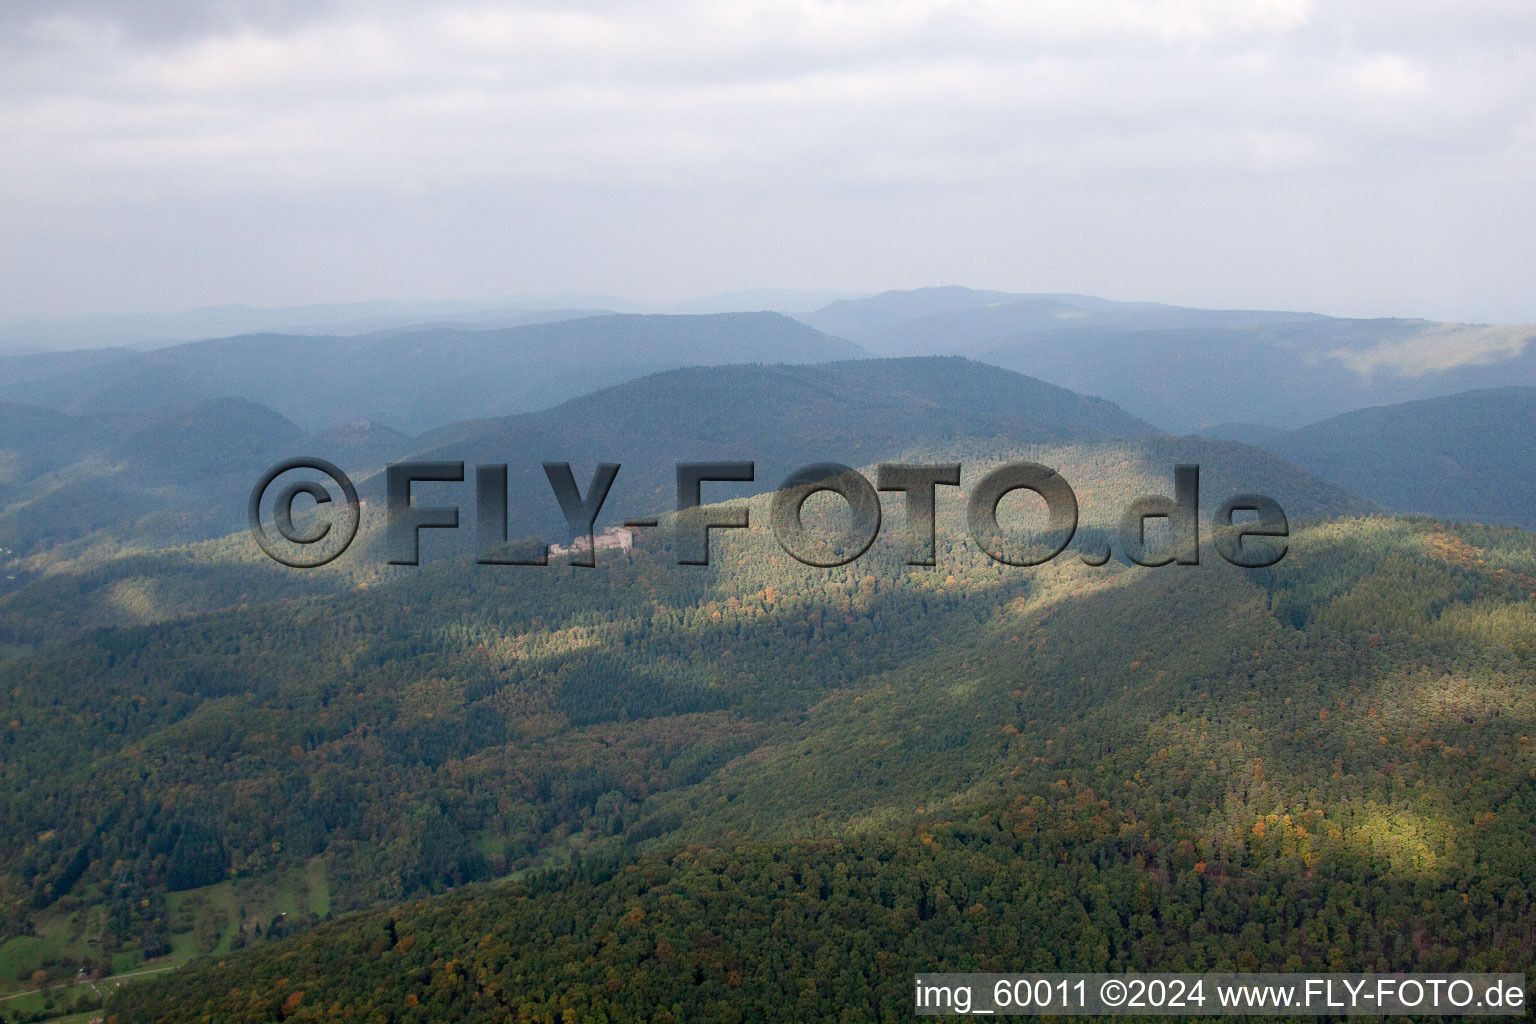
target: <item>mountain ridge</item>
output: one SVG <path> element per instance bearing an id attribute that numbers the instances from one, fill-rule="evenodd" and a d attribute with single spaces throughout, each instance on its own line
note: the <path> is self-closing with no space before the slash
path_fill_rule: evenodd
<path id="1" fill-rule="evenodd" d="M 1407 318 L 1354 319 L 1279 310 L 1210 310 L 1151 303 L 1118 302 L 1077 295 L 982 292 L 951 286 L 834 303 L 801 319 L 855 340 L 877 355 L 959 353 L 1077 390 L 1102 395 L 1136 415 L 1174 432 L 1191 432 L 1224 422 L 1253 422 L 1284 430 L 1363 407 L 1511 383 L 1536 385 L 1536 325 L 1454 324 Z"/>
<path id="2" fill-rule="evenodd" d="M 263 403 L 309 430 L 368 418 L 411 434 L 473 415 L 503 414 L 546 407 L 595 389 L 661 369 L 759 359 L 816 362 L 864 355 L 861 348 L 776 313 L 693 314 L 604 314 L 503 328 L 415 327 L 354 336 L 261 334 L 188 342 L 146 352 L 121 349 L 22 357 L 25 374 L 0 385 L 0 398 L 77 413 L 136 413 L 223 396 L 238 396 Z"/>

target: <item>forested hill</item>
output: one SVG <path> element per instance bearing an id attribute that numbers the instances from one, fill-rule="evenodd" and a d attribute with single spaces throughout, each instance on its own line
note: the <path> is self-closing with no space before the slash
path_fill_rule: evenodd
<path id="1" fill-rule="evenodd" d="M 557 532 L 563 522 L 540 465 L 547 460 L 572 462 L 585 485 L 592 464 L 615 461 L 623 467 L 603 513 L 607 521 L 663 510 L 675 504 L 675 464 L 682 461 L 748 460 L 758 464 L 755 483 L 711 486 L 712 495 L 748 495 L 772 488 L 799 466 L 820 460 L 862 465 L 908 453 L 957 451 L 984 441 L 1023 447 L 1158 434 L 1157 430 L 1107 402 L 959 357 L 834 362 L 814 366 L 750 365 L 692 368 L 649 376 L 575 399 L 551 410 L 482 423 L 463 423 L 423 436 L 417 459 L 507 463 L 513 496 L 511 535 Z M 366 493 L 381 493 L 378 480 L 365 487 Z"/>
<path id="2" fill-rule="evenodd" d="M 272 409 L 245 398 L 216 398 L 148 412 L 82 415 L 0 402 L 0 548 L 50 562 L 95 547 L 160 547 L 220 536 L 242 528 L 248 491 L 265 468 L 290 455 L 320 455 L 362 480 L 389 461 L 410 457 L 509 463 L 515 488 L 513 511 L 529 518 L 513 527 L 547 533 L 563 523 L 539 465 L 544 460 L 583 462 L 615 461 L 627 466 L 607 507 L 609 519 L 651 511 L 673 503 L 672 470 L 677 460 L 748 459 L 760 461 L 759 483 L 740 492 L 757 493 L 808 461 L 870 462 L 906 451 L 942 452 L 979 439 L 1025 445 L 1109 437 L 1147 437 L 1158 431 L 1110 404 L 994 367 L 959 359 L 855 360 L 811 366 L 750 364 L 688 369 L 648 376 L 569 401 L 550 410 L 499 419 L 462 419 L 414 440 L 371 421 L 307 432 Z M 690 337 L 693 358 L 730 355 L 730 345 L 711 350 L 700 333 L 711 317 L 637 319 L 648 331 Z M 736 349 L 761 355 L 773 346 L 749 333 Z M 533 379 L 502 371 L 482 377 L 482 383 Z M 589 339 L 560 357 L 577 361 L 597 343 Z M 815 355 L 817 349 L 789 347 L 779 358 Z M 793 331 L 812 335 L 811 329 L 779 317 Z M 567 330 L 568 324 L 553 324 L 525 330 Z M 444 352 L 469 342 L 440 340 Z M 475 345 L 452 361 L 467 364 Z M 461 414 L 475 409 L 467 400 L 456 407 Z"/>
<path id="3" fill-rule="evenodd" d="M 224 535 L 241 527 L 248 490 L 263 471 L 282 458 L 319 450 L 357 470 L 377 467 L 411 449 L 409 439 L 375 424 L 359 424 L 308 433 L 266 406 L 245 399 L 225 397 L 136 414 L 77 416 L 46 409 L 0 403 L 0 547 L 6 550 L 7 575 L 38 571 L 93 548 L 158 548 Z"/>
<path id="4" fill-rule="evenodd" d="M 570 461 L 583 489 L 596 462 L 622 464 L 600 523 L 667 510 L 675 503 L 675 463 L 682 461 L 750 460 L 756 463 L 755 483 L 710 485 L 710 502 L 774 489 L 791 471 L 809 463 L 830 461 L 859 466 L 901 458 L 951 462 L 968 455 L 993 461 L 1032 458 L 1052 465 L 1094 463 L 1086 474 L 1105 483 L 1128 481 L 1113 465 L 1152 467 L 1153 476 L 1168 476 L 1177 461 L 1206 465 L 1211 495 L 1258 489 L 1286 502 L 1293 513 L 1310 517 L 1365 511 L 1371 506 L 1261 450 L 1198 438 L 1170 438 L 1111 403 L 957 356 L 852 361 L 811 366 L 747 365 L 685 369 L 646 377 L 570 401 L 554 409 L 495 421 L 464 423 L 424 436 L 416 459 L 509 464 L 512 535 L 556 535 L 564 521 L 540 466 L 543 461 Z M 382 477 L 362 486 L 370 496 L 382 496 Z M 447 538 L 431 537 L 435 549 L 450 550 Z"/>
<path id="5" fill-rule="evenodd" d="M 103 563 L 60 565 L 1 599 L 0 643 L 44 646 L 9 651 L 0 671 L 14 713 L 0 749 L 13 830 L 0 840 L 10 872 L 0 879 L 12 929 L 35 927 L 64 898 L 93 907 L 110 898 L 119 861 L 124 885 L 154 906 L 168 887 L 205 886 L 225 877 L 258 878 L 319 856 L 328 864 L 338 907 L 361 906 L 536 861 L 585 802 L 629 774 L 569 730 L 609 721 L 665 720 L 661 733 L 626 725 L 622 748 L 658 770 L 675 756 L 692 765 L 673 778 L 690 781 L 760 727 L 688 716 L 725 712 L 759 722 L 804 706 L 844 679 L 903 663 L 932 631 L 958 628 L 973 612 L 1030 585 L 1030 571 L 977 578 L 979 587 L 928 593 L 920 572 L 892 593 L 893 607 L 844 638 L 843 601 L 771 544 L 764 499 L 757 498 L 750 530 L 716 544 L 723 566 L 700 574 L 676 565 L 663 530 L 634 554 L 572 578 L 560 567 L 479 571 L 459 560 L 422 570 L 386 571 L 365 541 L 330 569 L 308 574 L 284 569 L 254 553 L 248 535 L 161 553 L 130 553 Z M 1208 510 L 1225 491 L 1263 487 L 1298 515 L 1359 510 L 1359 502 L 1274 459 L 1290 475 L 1256 472 L 1241 446 L 1152 437 L 1134 443 L 1105 438 L 1027 450 L 1060 469 L 1080 493 L 1085 532 L 1114 523 L 1133 497 L 1167 491 L 1173 463 L 1225 451 L 1203 480 Z M 541 742 L 515 770 L 535 786 L 522 824 L 485 825 L 459 817 L 458 795 L 434 799 L 411 814 L 405 795 L 434 775 L 452 761 L 520 750 L 534 736 Z M 964 488 L 939 502 L 948 557 L 975 560 L 963 539 L 964 494 L 992 463 L 1021 456 L 1021 446 L 1005 436 L 933 443 L 932 455 L 965 464 Z M 694 633 L 700 609 L 750 600 L 774 613 L 760 623 L 762 650 L 733 658 L 734 636 L 720 636 L 722 663 L 701 656 Z M 871 556 L 837 578 L 908 574 Z M 233 796 L 237 790 L 291 811 L 278 817 Z M 136 911 L 122 918 L 124 943 L 142 923 Z M 806 617 L 779 619 L 795 592 Z M 382 537 L 382 524 L 371 510 L 364 538 Z M 899 543 L 895 510 L 881 550 Z M 835 649 L 818 654 L 823 626 Z M 89 631 L 101 622 L 144 626 Z"/>
<path id="6" fill-rule="evenodd" d="M 810 366 L 759 363 L 682 369 L 652 375 L 576 398 L 550 410 L 488 422 L 462 422 L 422 436 L 423 443 L 471 440 L 485 445 L 534 430 L 554 436 L 610 429 L 615 441 L 703 443 L 725 434 L 734 443 L 803 443 L 823 435 L 829 443 L 888 449 L 896 445 L 993 435 L 1002 428 L 1031 429 L 1035 437 L 1059 440 L 1109 436 L 1149 436 L 1162 432 L 1104 400 L 1064 389 L 1030 377 L 957 356 L 828 362 Z"/>
<path id="7" fill-rule="evenodd" d="M 280 458 L 307 453 L 329 458 L 354 475 L 370 500 L 382 495 L 382 478 L 367 475 L 389 458 L 445 459 L 470 463 L 465 484 L 429 486 L 464 510 L 463 530 L 422 532 L 426 558 L 469 552 L 473 541 L 474 463 L 508 463 L 511 537 L 534 534 L 562 541 L 565 524 L 540 463 L 569 460 L 584 493 L 596 462 L 611 461 L 622 465 L 600 524 L 674 508 L 677 461 L 743 459 L 757 463 L 755 483 L 708 485 L 705 500 L 724 501 L 769 490 L 800 465 L 831 460 L 871 469 L 880 460 L 963 462 L 962 491 L 980 478 L 983 464 L 1029 458 L 1057 467 L 1080 492 L 1085 524 L 1112 525 L 1135 496 L 1168 491 L 1173 465 L 1189 461 L 1202 466 L 1202 503 L 1208 515 L 1230 493 L 1256 490 L 1274 497 L 1295 518 L 1367 513 L 1373 506 L 1267 452 L 1229 442 L 1163 436 L 1110 404 L 962 358 L 854 361 L 809 367 L 752 365 L 681 370 L 640 379 L 538 414 L 461 424 L 415 442 L 372 424 L 305 435 L 289 422 L 255 404 L 231 399 L 144 417 L 80 418 L 31 409 L 26 416 L 82 431 L 88 451 L 60 457 L 69 464 L 19 482 L 0 518 L 0 546 L 12 548 L 0 589 L 0 643 L 33 643 L 62 638 L 78 626 L 143 624 L 278 597 L 364 583 L 383 558 L 382 502 L 372 500 L 358 542 L 335 569 L 302 578 L 262 557 L 245 532 L 168 551 L 143 550 L 243 529 L 248 491 L 261 471 Z"/>
<path id="8" fill-rule="evenodd" d="M 1536 526 L 1536 474 L 1532 471 L 1536 450 L 1536 387 L 1507 387 L 1466 392 L 1450 396 L 1358 410 L 1301 429 L 1264 438 L 1258 443 L 1286 458 L 1377 502 L 1400 511 L 1529 527 Z"/>
<path id="9" fill-rule="evenodd" d="M 575 574 L 536 592 L 447 566 L 283 621 L 253 611 L 177 628 L 153 643 L 114 633 L 4 674 L 24 708 L 4 747 L 36 767 L 62 728 L 104 753 L 53 798 L 24 789 L 13 813 L 44 802 L 70 824 L 53 841 L 93 865 L 128 856 L 119 891 L 149 901 L 136 927 L 156 931 L 155 871 L 184 886 L 274 863 L 272 849 L 325 860 L 340 905 L 489 878 L 521 865 L 570 866 L 361 916 L 128 989 L 112 1009 L 121 1021 L 338 1019 L 418 1021 L 582 1018 L 618 1021 L 889 1019 L 906 1014 L 916 970 L 1529 970 L 1536 919 L 1536 865 L 1527 852 L 1536 812 L 1530 714 L 1536 629 L 1536 541 L 1519 531 L 1366 518 L 1305 528 L 1274 570 L 1087 568 L 1072 558 L 1032 572 L 983 564 L 945 540 L 938 570 L 901 570 L 881 556 L 837 572 L 787 565 L 759 534 L 733 538 L 718 567 L 684 578 L 641 548 L 607 572 Z M 176 839 L 134 861 L 103 812 L 127 798 L 124 814 Z M 98 678 L 95 710 L 42 712 L 75 672 Z M 254 676 L 237 667 L 259 645 L 270 668 Z M 43 866 L 30 839 L 6 863 Z"/>

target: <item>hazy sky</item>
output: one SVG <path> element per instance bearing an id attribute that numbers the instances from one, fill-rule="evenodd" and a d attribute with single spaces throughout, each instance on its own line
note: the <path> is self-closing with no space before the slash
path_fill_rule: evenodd
<path id="1" fill-rule="evenodd" d="M 874 290 L 944 283 L 1187 303 L 1499 321 L 1536 319 L 1536 4 L 1528 0 L 1087 0 L 465 4 L 244 3 L 239 0 L 9 0 L 0 9 L 0 317 L 175 309 L 230 302 L 258 304 L 611 293 L 649 302 L 761 287 Z"/>

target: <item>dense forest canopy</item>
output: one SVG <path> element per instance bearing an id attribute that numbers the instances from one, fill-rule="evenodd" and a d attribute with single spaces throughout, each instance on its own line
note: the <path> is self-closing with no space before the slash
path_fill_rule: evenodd
<path id="1" fill-rule="evenodd" d="M 598 550 L 595 568 L 475 565 L 470 521 L 413 567 L 386 565 L 381 503 L 369 502 L 354 549 L 325 568 L 299 573 L 270 562 L 244 533 L 163 548 L 90 538 L 28 555 L 0 602 L 0 994 L 8 1023 L 97 1005 L 103 975 L 131 978 L 105 1010 L 126 1021 L 333 1019 L 882 1020 L 905 1016 L 916 970 L 1524 970 L 1532 955 L 1533 675 L 1536 630 L 1536 538 L 1519 530 L 1390 515 L 1339 487 L 1239 442 L 1162 436 L 1107 405 L 1024 379 L 996 381 L 961 359 L 838 363 L 824 377 L 790 366 L 676 372 L 541 415 L 465 425 L 430 451 L 528 465 L 558 441 L 583 476 L 606 434 L 700 384 L 700 408 L 736 423 L 743 452 L 765 436 L 764 479 L 711 494 L 748 507 L 751 529 L 716 532 L 709 566 L 680 565 L 670 516 L 625 549 Z M 902 496 L 884 494 L 884 529 L 860 559 L 829 569 L 789 558 L 769 529 L 774 475 L 831 458 L 877 477 L 875 462 L 962 463 L 961 486 L 940 489 L 933 567 L 908 565 Z M 1076 491 L 1081 523 L 1064 555 L 1034 568 L 999 563 L 976 548 L 965 499 L 991 469 L 1025 458 L 1055 467 Z M 1095 558 L 1138 496 L 1172 494 L 1175 465 L 1200 465 L 1201 564 L 1149 568 Z M 1286 557 L 1267 569 L 1241 569 L 1216 556 L 1210 515 L 1231 494 L 1270 494 L 1291 519 Z M 707 451 L 710 438 L 677 424 L 644 437 L 630 429 L 612 518 L 666 509 L 678 443 Z M 1008 529 L 1039 529 L 1042 511 L 1021 497 L 998 506 Z M 804 507 L 812 529 L 837 526 L 845 512 L 825 494 Z M 771 396 L 788 389 L 807 417 L 784 422 Z M 1036 415 L 1010 414 L 1026 394 Z"/>
<path id="2" fill-rule="evenodd" d="M 910 568 L 890 541 L 843 569 L 811 569 L 784 556 L 764 529 L 731 534 L 709 569 L 682 570 L 658 540 L 609 556 L 597 571 L 552 566 L 533 584 L 453 560 L 324 593 L 147 626 L 99 630 L 0 666 L 13 717 L 0 737 L 7 796 L 6 933 L 24 937 L 94 907 L 101 951 L 153 953 L 183 940 L 182 895 L 321 866 L 332 915 L 484 882 L 490 887 L 347 921 L 266 953 L 123 990 L 120 1019 L 269 1019 L 299 989 L 308 994 L 283 1013 L 390 1011 L 410 1020 L 571 1007 L 631 1020 L 641 1005 L 712 1019 L 700 1006 L 860 1007 L 878 1018 L 906 997 L 904 978 L 917 968 L 1328 967 L 1518 969 L 1530 956 L 1532 870 L 1523 844 L 1533 808 L 1529 662 L 1536 611 L 1536 542 L 1517 531 L 1397 519 L 1343 519 L 1300 528 L 1275 568 L 1087 566 L 1071 558 L 1033 570 L 995 564 L 968 545 L 953 510 L 941 519 L 937 568 Z M 239 945 L 264 944 L 323 915 L 238 925 Z M 1075 914 L 1095 924 L 1068 943 L 1058 929 Z M 324 966 L 361 948 L 372 952 L 347 973 Z M 201 940 L 209 950 L 231 946 L 215 929 Z M 830 958 L 845 966 L 830 978 L 812 967 Z M 747 971 L 765 955 L 782 970 Z"/>

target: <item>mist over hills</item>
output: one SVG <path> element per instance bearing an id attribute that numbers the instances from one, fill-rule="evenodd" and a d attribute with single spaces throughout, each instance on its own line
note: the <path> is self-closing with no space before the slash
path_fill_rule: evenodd
<path id="1" fill-rule="evenodd" d="M 812 364 L 867 355 L 859 345 L 775 313 L 577 316 L 509 327 L 417 326 L 350 336 L 263 335 L 192 342 L 145 353 L 121 348 L 44 353 L 0 360 L 0 392 L 13 422 L 0 450 L 0 545 L 31 552 L 113 529 L 119 542 L 183 543 L 238 529 L 235 483 L 251 473 L 249 451 L 323 450 L 363 472 L 412 453 L 514 464 L 513 485 L 548 500 L 538 461 L 627 461 L 610 508 L 650 510 L 669 505 L 668 466 L 679 459 L 760 458 L 758 483 L 770 485 L 794 466 L 825 457 L 865 464 L 944 439 L 1007 438 L 1018 444 L 1058 444 L 1090 436 L 1136 437 L 1223 413 L 1242 422 L 1202 432 L 1274 452 L 1387 507 L 1525 524 L 1525 491 L 1518 481 L 1473 503 L 1454 501 L 1467 487 L 1446 487 L 1444 500 L 1417 501 L 1419 468 L 1399 459 L 1356 460 L 1281 442 L 1282 429 L 1256 420 L 1280 404 L 1293 420 L 1317 406 L 1352 405 L 1378 393 L 1437 388 L 1478 372 L 1518 375 L 1526 360 L 1519 328 L 1463 328 L 1412 321 L 1357 321 L 1286 312 L 1197 310 L 1071 295 L 1018 295 L 951 287 L 837 300 L 800 319 L 854 339 L 873 350 L 983 348 L 987 365 L 1029 367 L 1032 384 L 979 362 L 886 364 L 861 378 L 854 362 L 810 374 L 741 363 Z M 206 418 L 191 432 L 165 434 L 162 465 L 153 468 L 104 442 L 151 430 L 152 417 L 199 407 Z M 536 503 L 514 509 L 529 533 L 560 532 L 562 521 Z M 701 375 L 640 381 L 661 368 L 739 364 Z M 189 496 L 196 511 L 163 517 L 153 514 Z M 232 397 L 270 409 L 283 427 L 237 403 L 217 405 Z M 1451 427 L 1435 443 L 1455 447 L 1467 432 Z M 177 481 L 162 478 L 170 461 L 192 466 Z M 517 316 L 567 317 L 568 310 L 514 312 Z M 1042 383 L 1079 379 L 1079 394 Z M 162 442 L 145 434 L 140 455 Z M 542 406 L 551 416 L 516 419 Z M 44 408 L 64 414 L 51 427 Z"/>
<path id="2" fill-rule="evenodd" d="M 0 326 L 0 353 L 13 354 L 106 347 L 155 348 L 190 340 L 268 333 L 315 335 L 346 335 L 434 326 L 507 327 L 617 313 L 697 314 L 747 311 L 808 312 L 840 299 L 856 297 L 858 293 L 829 289 L 801 290 L 768 288 L 702 296 L 685 301 L 659 304 L 641 303 L 611 295 L 567 294 L 497 302 L 448 301 L 422 302 L 385 301 L 317 304 L 287 307 L 254 307 L 237 303 L 169 313 L 121 314 L 26 319 Z"/>
<path id="3" fill-rule="evenodd" d="M 960 353 L 1086 393 L 1101 395 L 1161 427 L 1182 432 L 1225 422 L 1247 422 L 1288 430 L 1357 408 L 1505 384 L 1536 384 L 1535 325 L 1464 325 L 1400 319 L 1345 319 L 1298 312 L 1192 309 L 1149 303 L 1125 303 L 1074 295 L 1022 295 L 951 287 L 894 293 L 835 303 L 800 319 L 857 342 L 876 354 Z"/>
<path id="4" fill-rule="evenodd" d="M 375 329 L 363 318 L 328 335 L 267 333 L 174 345 L 148 352 L 111 348 L 0 357 L 0 399 L 80 414 L 137 412 L 216 397 L 239 396 L 266 404 L 308 430 L 367 419 L 413 434 L 466 418 L 530 411 L 662 369 L 747 362 L 809 363 L 858 357 L 961 354 L 1108 400 L 1162 428 L 1184 433 L 1239 422 L 1283 431 L 1355 409 L 1503 385 L 1536 385 L 1536 352 L 1530 352 L 1531 325 L 1464 325 L 1405 319 L 1352 319 L 1289 311 L 1197 309 L 1069 294 L 1022 294 L 951 286 L 839 299 L 790 319 L 780 314 L 713 311 L 757 305 L 805 309 L 817 293 L 747 292 L 680 304 L 687 314 L 591 314 L 576 309 L 450 310 L 440 320 Z"/>
<path id="5" fill-rule="evenodd" d="M 22 0 L 0 14 L 0 465 L 0 1024 L 902 1024 L 922 1015 L 1167 1024 L 1257 1013 L 1312 1024 L 1353 1016 L 1518 1017 L 1536 997 L 1536 297 L 1529 284 L 1536 208 L 1536 0 L 1430 3 L 1179 0 L 659 3 Z"/>
<path id="6" fill-rule="evenodd" d="M 396 302 L 325 304 L 293 307 L 259 308 L 236 304 L 209 307 L 168 314 L 113 314 L 61 319 L 32 319 L 0 327 L 0 350 L 25 348 L 38 352 L 102 347 L 155 348 L 191 340 L 261 333 L 353 334 L 443 322 L 499 326 L 556 321 L 584 315 L 631 310 L 614 300 L 605 298 L 599 306 L 575 309 L 559 303 L 530 306 L 452 302 L 405 304 Z"/>
<path id="7" fill-rule="evenodd" d="M 1141 330 L 1255 326 L 1275 323 L 1326 320 L 1318 314 L 1268 311 L 1194 309 L 1149 302 L 1125 302 L 1074 294 L 1025 294 L 969 289 L 958 285 L 884 293 L 866 298 L 842 300 L 796 318 L 827 332 L 851 339 L 881 355 L 904 355 L 970 351 L 982 345 L 1037 331 L 1068 331 L 1119 332 Z"/>
<path id="8" fill-rule="evenodd" d="M 136 414 L 77 416 L 18 405 L 0 405 L 7 446 L 0 451 L 7 475 L 0 485 L 0 545 L 27 556 L 99 534 L 118 543 L 185 543 L 242 529 L 247 491 L 266 467 L 295 454 L 328 457 L 357 476 L 367 497 L 382 498 L 381 484 L 365 478 L 389 460 L 409 457 L 510 463 L 513 485 L 529 500 L 513 503 L 513 525 L 557 539 L 563 524 L 539 465 L 543 460 L 573 461 L 585 472 L 597 461 L 620 461 L 626 467 L 606 508 L 605 520 L 671 506 L 673 465 L 682 459 L 759 459 L 759 483 L 721 493 L 757 493 L 805 462 L 831 458 L 870 461 L 910 449 L 936 449 L 977 438 L 1037 443 L 1156 433 L 1155 429 L 1107 403 L 960 358 L 841 363 L 816 366 L 742 365 L 668 372 L 599 391 L 539 413 L 454 423 L 413 439 L 375 423 L 361 423 L 308 432 L 264 405 L 244 399 L 215 399 Z"/>
<path id="9" fill-rule="evenodd" d="M 368 419 L 411 434 L 465 418 L 536 409 L 643 374 L 681 366 L 755 361 L 817 362 L 863 355 L 858 347 L 771 312 L 685 316 L 615 314 L 485 330 L 445 327 L 401 330 L 351 337 L 266 334 L 188 343 L 147 352 L 113 349 L 34 355 L 0 362 L 0 398 L 77 414 L 135 413 L 214 398 L 241 397 L 265 404 L 309 430 Z"/>
<path id="10" fill-rule="evenodd" d="M 292 455 L 314 453 L 359 474 L 365 496 L 382 498 L 381 482 L 364 478 L 393 458 L 509 463 L 513 488 L 530 499 L 513 505 L 512 529 L 555 536 L 564 526 L 539 464 L 544 460 L 571 461 L 586 471 L 599 460 L 624 464 L 604 519 L 671 507 L 676 461 L 744 459 L 759 461 L 758 482 L 721 493 L 758 493 L 806 462 L 832 460 L 863 464 L 909 451 L 944 452 L 977 440 L 1013 446 L 1152 436 L 1158 431 L 1106 402 L 965 359 L 864 360 L 808 366 L 748 364 L 669 371 L 598 391 L 541 412 L 451 424 L 413 439 L 372 423 L 308 432 L 260 403 L 229 397 L 137 414 L 78 416 L 14 405 L 0 407 L 16 424 L 17 437 L 51 438 L 50 445 L 21 444 L 4 455 L 13 465 L 0 515 L 0 545 L 28 555 L 105 530 L 119 541 L 187 542 L 237 531 L 245 521 L 244 495 L 265 467 Z"/>
<path id="11" fill-rule="evenodd" d="M 636 513 L 670 505 L 672 465 L 683 460 L 758 458 L 764 475 L 743 493 L 755 493 L 805 462 L 829 458 L 870 461 L 911 448 L 941 450 L 945 445 L 978 438 L 1034 443 L 1153 435 L 1157 430 L 1105 402 L 965 359 L 860 360 L 811 366 L 749 364 L 670 371 L 597 391 L 541 412 L 452 423 L 414 439 L 370 421 L 309 432 L 260 403 L 241 398 L 212 399 L 140 413 L 80 416 L 12 404 L 0 406 L 11 445 L 0 451 L 10 467 L 4 486 L 11 505 L 0 512 L 0 545 L 29 553 L 84 534 L 41 529 L 49 519 L 104 527 L 114 504 L 125 511 L 118 524 L 129 527 L 147 508 L 183 504 L 181 541 L 195 540 L 240 529 L 245 505 L 234 494 L 281 457 L 316 453 L 364 475 L 399 457 L 511 463 L 539 499 L 549 498 L 540 461 L 620 461 L 629 466 L 614 492 Z M 388 346 L 419 344 L 413 335 L 390 339 Z M 540 530 L 561 524 L 546 517 L 535 520 Z M 80 516 L 83 509 L 100 507 L 102 515 Z M 75 511 L 59 516 L 66 501 Z"/>

